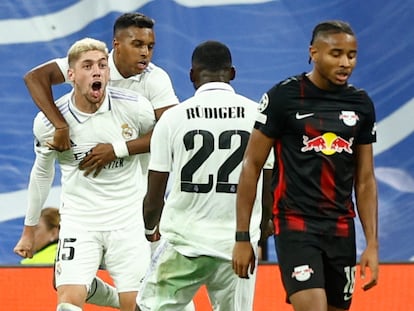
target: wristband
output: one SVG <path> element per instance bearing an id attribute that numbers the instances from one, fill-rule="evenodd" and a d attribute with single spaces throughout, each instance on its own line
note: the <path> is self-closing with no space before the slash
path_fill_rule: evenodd
<path id="1" fill-rule="evenodd" d="M 157 231 L 158 227 L 157 225 L 152 229 L 146 229 L 145 227 L 145 235 L 152 235 Z"/>
<path id="2" fill-rule="evenodd" d="M 250 235 L 248 231 L 237 231 L 235 237 L 236 242 L 242 241 L 246 241 L 250 242 Z"/>
<path id="3" fill-rule="evenodd" d="M 113 149 L 116 157 L 119 158 L 123 158 L 129 156 L 129 152 L 127 147 L 127 143 L 124 141 L 118 141 L 113 143 L 112 142 Z"/>

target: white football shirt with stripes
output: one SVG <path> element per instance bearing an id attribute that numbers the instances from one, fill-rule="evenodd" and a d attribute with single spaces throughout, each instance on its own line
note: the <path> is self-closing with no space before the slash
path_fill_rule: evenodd
<path id="1" fill-rule="evenodd" d="M 154 110 L 178 104 L 178 99 L 174 91 L 171 80 L 167 72 L 153 63 L 149 63 L 146 69 L 142 73 L 126 78 L 122 76 L 115 65 L 113 58 L 114 51 L 111 51 L 108 58 L 108 65 L 110 69 L 110 78 L 109 85 L 112 86 L 123 88 L 137 92 L 147 98 L 150 102 Z M 146 182 L 150 154 L 148 153 L 138 154 L 143 174 L 142 179 Z M 67 72 L 69 67 L 67 58 L 55 58 L 51 62 L 56 62 L 65 78 L 65 81 L 69 83 Z M 142 190 L 145 195 L 146 186 Z"/>
<path id="2" fill-rule="evenodd" d="M 84 171 L 79 170 L 78 166 L 89 150 L 99 143 L 112 143 L 122 141 L 128 141 L 139 137 L 152 130 L 155 123 L 155 118 L 152 106 L 147 99 L 135 92 L 119 88 L 107 87 L 104 101 L 98 110 L 92 114 L 85 113 L 78 110 L 72 101 L 73 91 L 59 99 L 56 104 L 70 127 L 70 137 L 72 148 L 64 152 L 59 152 L 49 149 L 45 143 L 53 139 L 54 127 L 41 111 L 34 120 L 34 128 L 36 160 L 32 170 L 29 192 L 30 198 L 25 224 L 30 225 L 36 224 L 48 192 L 53 176 L 55 159 L 59 162 L 62 173 L 62 188 L 60 212 L 62 219 L 75 223 L 95 231 L 105 231 L 119 229 L 137 221 L 143 228 L 142 207 L 143 194 L 140 190 L 140 182 L 147 182 L 141 179 L 142 173 L 138 156 L 133 155 L 120 159 L 116 159 L 104 167 L 97 177 L 90 175 L 84 177 Z"/>

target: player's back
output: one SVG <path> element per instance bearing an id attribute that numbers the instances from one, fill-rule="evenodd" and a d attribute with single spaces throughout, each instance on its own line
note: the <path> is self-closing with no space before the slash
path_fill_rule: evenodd
<path id="1" fill-rule="evenodd" d="M 171 162 L 174 179 L 171 191 L 167 200 L 162 217 L 162 227 L 170 241 L 183 236 L 192 240 L 185 251 L 189 255 L 213 255 L 226 258 L 230 255 L 235 227 L 235 205 L 237 186 L 241 169 L 242 158 L 252 129 L 257 110 L 257 104 L 243 96 L 235 94 L 230 85 L 223 83 L 208 83 L 199 88 L 194 97 L 165 112 L 159 123 L 168 128 L 164 133 L 168 138 L 167 143 L 172 155 Z M 210 231 L 211 235 L 206 236 L 206 232 Z"/>

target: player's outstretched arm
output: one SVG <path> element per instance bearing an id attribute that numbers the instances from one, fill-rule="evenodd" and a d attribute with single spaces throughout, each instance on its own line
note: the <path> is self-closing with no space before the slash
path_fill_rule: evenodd
<path id="1" fill-rule="evenodd" d="M 48 146 L 52 149 L 59 151 L 64 151 L 70 149 L 69 129 L 67 123 L 53 101 L 52 85 L 59 84 L 65 82 L 65 79 L 56 62 L 50 61 L 34 68 L 25 74 L 24 81 L 29 92 L 33 100 L 40 110 L 42 111 L 55 127 L 55 131 L 53 141 L 48 142 Z"/>

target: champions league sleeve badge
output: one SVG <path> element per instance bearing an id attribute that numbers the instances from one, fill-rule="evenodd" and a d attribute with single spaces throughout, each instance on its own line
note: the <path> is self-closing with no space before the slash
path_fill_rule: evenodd
<path id="1" fill-rule="evenodd" d="M 269 100 L 267 93 L 264 93 L 260 101 L 259 102 L 258 110 L 259 112 L 263 112 L 268 106 Z"/>
<path id="2" fill-rule="evenodd" d="M 257 117 L 256 116 L 256 121 L 261 122 L 259 123 L 265 124 L 267 120 L 267 116 L 264 114 L 263 113 L 267 108 L 268 107 L 269 99 L 267 93 L 264 93 L 262 97 L 260 101 L 259 101 Z"/>

